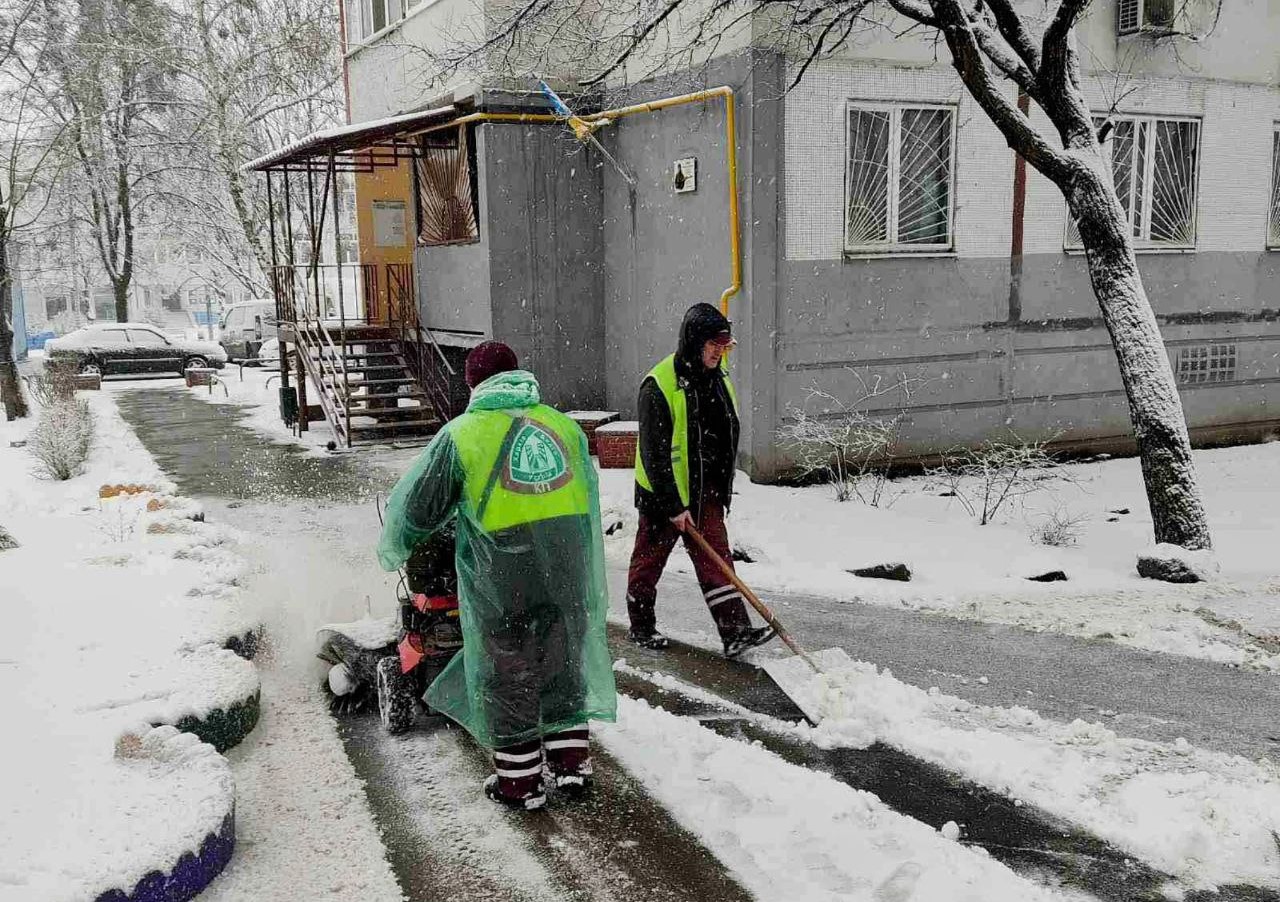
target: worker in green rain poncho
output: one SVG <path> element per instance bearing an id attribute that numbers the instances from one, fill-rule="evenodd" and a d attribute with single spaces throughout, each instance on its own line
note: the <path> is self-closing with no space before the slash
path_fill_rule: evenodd
<path id="1" fill-rule="evenodd" d="M 582 430 L 572 420 L 540 401 L 538 382 L 532 374 L 518 369 L 514 351 L 500 342 L 485 342 L 468 355 L 465 376 L 472 393 L 466 412 L 446 425 L 392 491 L 378 553 L 380 564 L 394 570 L 435 530 L 456 516 L 456 552 L 463 647 L 427 691 L 426 702 L 464 727 L 493 754 L 496 773 L 485 782 L 485 792 L 493 800 L 530 811 L 545 805 L 544 760 L 554 788 L 572 794 L 586 791 L 591 783 L 588 720 L 615 720 L 616 694 L 605 629 L 607 602 L 597 477 Z"/>

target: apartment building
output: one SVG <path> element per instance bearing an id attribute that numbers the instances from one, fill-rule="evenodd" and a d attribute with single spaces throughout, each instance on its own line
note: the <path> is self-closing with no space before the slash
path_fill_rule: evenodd
<path id="1" fill-rule="evenodd" d="M 771 48 L 765 24 L 752 23 L 724 38 L 703 66 L 627 87 L 634 102 L 686 92 L 691 81 L 735 91 L 742 288 L 729 302 L 741 344 L 734 363 L 744 410 L 744 462 L 758 478 L 774 476 L 789 464 L 777 430 L 800 408 L 832 416 L 818 391 L 882 416 L 903 414 L 901 453 L 921 455 L 1011 435 L 1099 449 L 1125 448 L 1130 427 L 1119 374 L 1065 202 L 1055 186 L 1018 161 L 933 44 L 919 37 L 882 34 L 817 63 L 789 90 L 799 61 Z M 555 403 L 633 411 L 638 380 L 671 347 L 680 315 L 691 302 L 717 300 L 731 280 L 725 104 L 715 99 L 617 120 L 596 134 L 637 186 L 555 124 L 521 124 L 473 115 L 488 110 L 546 112 L 543 97 L 477 84 L 447 92 L 423 89 L 421 47 L 432 47 L 459 8 L 450 0 L 352 0 L 345 6 L 349 103 L 354 124 L 430 108 L 470 118 L 450 132 L 416 136 L 417 162 L 356 178 L 361 259 L 412 262 L 420 317 L 440 344 L 462 350 L 486 336 L 510 341 L 544 378 Z M 1280 8 L 1263 0 L 1225 3 L 1210 24 L 1182 20 L 1189 6 L 1160 0 L 1095 1 L 1078 32 L 1089 97 L 1112 160 L 1113 171 L 1196 442 L 1233 441 L 1267 435 L 1280 418 L 1280 54 Z M 414 218 L 399 247 L 373 241 L 374 210 L 397 204 Z M 440 231 L 441 209 L 468 210 L 466 229 Z M 566 84 L 583 73 L 556 72 Z M 1199 29 L 1192 41 L 1172 33 Z M 876 390 L 905 383 L 910 392 Z"/>

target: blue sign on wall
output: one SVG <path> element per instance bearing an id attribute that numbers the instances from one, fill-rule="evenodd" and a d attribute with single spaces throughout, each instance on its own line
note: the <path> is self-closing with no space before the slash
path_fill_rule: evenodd
<path id="1" fill-rule="evenodd" d="M 197 309 L 191 311 L 196 324 L 202 326 L 217 324 L 219 320 L 219 313 L 216 311 L 209 311 Z"/>

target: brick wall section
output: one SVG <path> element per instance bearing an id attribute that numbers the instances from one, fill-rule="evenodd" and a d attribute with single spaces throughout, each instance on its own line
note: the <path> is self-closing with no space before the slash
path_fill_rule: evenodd
<path id="1" fill-rule="evenodd" d="M 638 435 L 638 421 L 621 421 L 607 424 L 596 430 L 597 450 L 600 467 L 604 469 L 625 469 L 634 467 Z"/>

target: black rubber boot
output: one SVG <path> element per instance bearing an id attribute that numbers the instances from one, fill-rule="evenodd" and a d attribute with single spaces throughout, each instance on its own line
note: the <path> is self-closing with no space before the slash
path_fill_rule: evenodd
<path id="1" fill-rule="evenodd" d="M 776 631 L 770 626 L 755 628 L 749 628 L 732 637 L 724 640 L 725 657 L 735 658 L 750 649 L 762 645 L 776 637 Z"/>
<path id="2" fill-rule="evenodd" d="M 630 622 L 629 638 L 632 642 L 645 648 L 659 650 L 668 647 L 670 641 L 656 629 L 655 599 L 640 599 L 628 594 L 627 603 Z"/>

